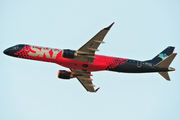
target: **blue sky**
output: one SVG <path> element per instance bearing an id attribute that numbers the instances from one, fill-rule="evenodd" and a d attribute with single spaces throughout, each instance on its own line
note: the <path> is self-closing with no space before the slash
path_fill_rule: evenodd
<path id="1" fill-rule="evenodd" d="M 66 80 L 57 79 L 57 70 L 66 70 L 68 69 L 55 64 L 21 59 L 10 57 L 3 54 L 3 50 L 11 46 L 21 43 L 63 49 L 67 48 L 75 50 L 79 48 L 103 28 L 109 26 L 112 22 L 116 22 L 107 35 L 104 40 L 107 43 L 100 45 L 98 54 L 141 60 L 147 60 L 152 58 L 168 46 L 176 46 L 175 53 L 180 53 L 180 22 L 180 2 L 176 0 L 169 1 L 165 0 L 151 0 L 153 1 L 140 0 L 132 1 L 134 0 L 124 1 L 120 0 L 102 1 L 93 0 L 89 1 L 77 0 L 78 1 L 62 0 L 53 0 L 49 1 L 43 0 L 37 0 L 25 1 L 19 0 L 15 1 L 10 0 L 0 1 L 0 49 L 1 69 L 0 73 L 1 77 L 0 82 L 0 119 L 3 120 L 53 120 L 70 120 L 74 119 L 83 120 L 101 119 L 106 120 L 112 119 L 135 120 L 176 120 L 180 119 L 179 110 L 180 112 L 180 82 L 178 74 L 180 73 L 179 55 L 178 54 L 170 66 L 175 67 L 177 71 L 169 73 L 172 82 L 168 82 L 157 73 L 135 74 L 118 73 L 105 71 L 97 72 L 93 72 L 93 84 L 102 88 L 95 94 L 87 92 L 76 79 Z"/>

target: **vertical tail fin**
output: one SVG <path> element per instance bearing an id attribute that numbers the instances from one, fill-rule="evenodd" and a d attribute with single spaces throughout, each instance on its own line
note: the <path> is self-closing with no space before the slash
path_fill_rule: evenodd
<path id="1" fill-rule="evenodd" d="M 151 60 L 146 61 L 144 62 L 149 62 L 155 64 L 156 64 L 160 62 L 165 59 L 172 54 L 175 48 L 175 47 L 170 46 L 168 47 L 164 50 Z"/>

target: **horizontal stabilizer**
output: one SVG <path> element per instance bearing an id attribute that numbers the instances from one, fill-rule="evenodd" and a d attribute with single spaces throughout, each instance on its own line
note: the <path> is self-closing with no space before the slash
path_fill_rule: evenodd
<path id="1" fill-rule="evenodd" d="M 169 75 L 168 72 L 158 72 L 159 74 L 167 80 L 170 81 Z"/>
<path id="2" fill-rule="evenodd" d="M 158 67 L 163 68 L 168 68 L 171 63 L 177 54 L 178 53 L 174 53 L 172 54 L 165 59 L 160 62 L 154 66 Z"/>

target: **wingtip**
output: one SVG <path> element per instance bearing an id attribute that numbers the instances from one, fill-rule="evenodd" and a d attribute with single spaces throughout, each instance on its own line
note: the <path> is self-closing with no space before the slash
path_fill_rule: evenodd
<path id="1" fill-rule="evenodd" d="M 99 87 L 94 91 L 96 92 L 101 88 Z"/>
<path id="2" fill-rule="evenodd" d="M 103 29 L 106 30 L 110 30 L 112 26 L 113 26 L 115 22 L 114 21 L 111 25 Z"/>

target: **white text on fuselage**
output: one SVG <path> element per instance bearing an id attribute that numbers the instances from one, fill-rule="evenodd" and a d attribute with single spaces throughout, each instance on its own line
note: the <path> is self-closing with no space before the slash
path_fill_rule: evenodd
<path id="1" fill-rule="evenodd" d="M 35 53 L 34 53 L 30 51 L 28 54 L 31 56 L 35 57 L 40 56 L 38 57 L 43 57 L 45 53 L 46 58 L 56 59 L 56 57 L 59 52 L 60 51 L 54 50 L 52 50 L 53 54 L 52 52 L 52 56 L 51 58 L 49 51 L 50 53 L 51 49 L 46 49 L 44 48 L 38 49 L 38 47 L 32 47 L 31 45 L 31 50 L 35 51 Z"/>

